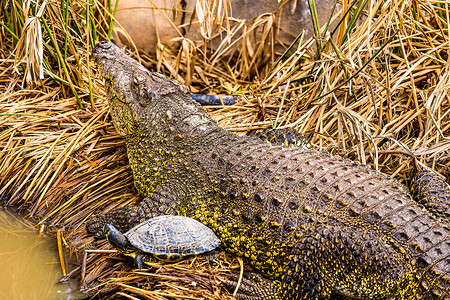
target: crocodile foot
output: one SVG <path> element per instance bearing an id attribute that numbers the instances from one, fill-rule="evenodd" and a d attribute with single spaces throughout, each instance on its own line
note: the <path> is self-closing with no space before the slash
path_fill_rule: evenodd
<path id="1" fill-rule="evenodd" d="M 104 238 L 105 236 L 104 232 L 104 228 L 106 224 L 106 219 L 104 215 L 94 215 L 86 224 L 86 229 L 88 233 L 89 234 L 94 236 L 94 238 L 99 239 Z"/>
<path id="2" fill-rule="evenodd" d="M 263 141 L 267 141 L 275 144 L 287 146 L 296 146 L 302 148 L 311 148 L 310 139 L 304 135 L 293 130 L 289 128 L 283 129 L 265 129 L 264 131 L 256 133 L 255 136 Z"/>
<path id="3" fill-rule="evenodd" d="M 444 218 L 448 220 L 450 217 L 450 186 L 446 182 L 444 177 L 438 173 L 426 171 L 421 171 L 414 179 L 411 187 L 413 195 L 417 202 L 423 205 L 428 210 L 435 215 Z"/>
<path id="4" fill-rule="evenodd" d="M 262 299 L 273 300 L 280 300 L 279 292 L 281 288 L 280 282 L 266 279 L 261 276 L 261 275 L 253 273 L 244 273 L 244 277 L 240 283 L 238 291 L 235 298 L 239 300 L 258 300 Z M 232 280 L 228 280 L 223 283 L 228 291 L 232 294 L 236 288 L 238 284 L 238 276 L 233 275 L 229 278 Z"/>
<path id="5" fill-rule="evenodd" d="M 105 238 L 105 226 L 107 223 L 111 224 L 121 232 L 125 232 L 132 228 L 136 225 L 143 221 L 143 220 L 137 211 L 137 207 L 121 207 L 103 215 L 104 214 L 94 215 L 86 224 L 86 229 L 89 234 L 93 235 L 97 239 Z"/>

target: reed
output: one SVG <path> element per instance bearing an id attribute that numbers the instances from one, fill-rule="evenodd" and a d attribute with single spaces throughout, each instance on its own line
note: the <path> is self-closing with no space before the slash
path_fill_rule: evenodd
<path id="1" fill-rule="evenodd" d="M 228 37 L 243 33 L 232 45 L 225 41 L 214 51 L 207 50 L 208 40 L 202 46 L 185 39 L 178 50 L 161 46 L 156 59 L 134 53 L 150 70 L 160 72 L 185 84 L 193 92 L 241 95 L 242 101 L 234 106 L 208 108 L 221 127 L 242 134 L 269 127 L 290 128 L 312 136 L 312 145 L 318 149 L 341 155 L 371 166 L 407 184 L 417 170 L 430 168 L 449 176 L 450 123 L 449 26 L 449 4 L 441 1 L 377 1 L 343 0 L 343 9 L 334 14 L 340 25 L 333 33 L 327 30 L 329 24 L 317 24 L 314 0 L 310 3 L 317 39 L 304 40 L 302 34 L 282 53 L 275 53 L 273 42 L 276 38 L 276 16 L 268 14 L 260 16 L 251 26 L 244 21 L 228 23 L 229 15 L 216 11 L 226 3 L 218 0 L 204 6 L 205 33 L 214 34 L 213 29 L 225 22 Z M 96 242 L 85 233 L 84 224 L 94 213 L 139 202 L 140 198 L 134 189 L 123 140 L 117 135 L 111 123 L 102 80 L 97 75 L 90 54 L 95 42 L 109 37 L 116 9 L 103 0 L 70 0 L 41 2 L 0 0 L 0 194 L 4 205 L 17 207 L 52 231 L 64 227 L 58 234 L 58 244 L 79 264 L 66 275 L 81 279 L 84 290 L 108 297 L 115 295 L 130 299 L 228 299 L 220 284 L 229 274 L 240 274 L 240 263 L 235 257 L 222 252 L 213 260 L 201 257 L 169 265 L 156 264 L 144 271 L 133 270 L 130 261 L 115 251 L 105 242 Z M 253 38 L 255 30 L 262 30 L 262 39 L 256 42 Z"/>

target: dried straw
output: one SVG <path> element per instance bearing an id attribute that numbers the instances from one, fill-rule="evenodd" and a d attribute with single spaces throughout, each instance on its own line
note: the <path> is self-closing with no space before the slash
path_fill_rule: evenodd
<path id="1" fill-rule="evenodd" d="M 311 40 L 303 41 L 301 36 L 282 54 L 277 56 L 273 46 L 276 35 L 276 15 L 262 15 L 250 26 L 242 20 L 233 20 L 226 30 L 229 38 L 240 31 L 244 33 L 235 43 L 237 48 L 225 41 L 214 52 L 189 40 L 183 40 L 181 48 L 175 49 L 161 46 L 156 59 L 141 56 L 143 63 L 151 69 L 164 73 L 184 83 L 194 92 L 240 94 L 243 100 L 235 106 L 210 108 L 210 112 L 222 127 L 241 134 L 268 127 L 292 128 L 312 136 L 312 144 L 319 149 L 342 155 L 372 166 L 406 183 L 418 169 L 432 168 L 448 176 L 449 156 L 450 104 L 449 47 L 449 4 L 441 1 L 376 1 L 372 2 L 343 0 L 343 10 L 336 15 L 341 24 L 335 32 L 327 32 L 325 24 L 316 24 L 316 48 Z M 60 233 L 60 244 L 79 265 L 67 275 L 82 279 L 82 287 L 90 292 L 132 299 L 227 299 L 219 283 L 230 274 L 239 274 L 239 264 L 236 258 L 222 252 L 213 261 L 201 257 L 171 265 L 156 264 L 145 271 L 134 271 L 129 261 L 105 242 L 96 242 L 84 232 L 84 223 L 96 212 L 136 203 L 140 200 L 134 188 L 123 142 L 111 124 L 101 79 L 97 76 L 89 55 L 96 40 L 107 38 L 110 34 L 107 28 L 114 20 L 114 8 L 108 11 L 106 1 L 48 2 L 39 18 L 39 8 L 45 5 L 1 0 L 0 25 L 0 193 L 5 205 L 16 206 L 52 230 L 63 227 L 65 231 Z M 210 23 L 205 29 L 209 33 L 226 15 L 216 19 L 205 13 Z M 251 40 L 256 29 L 262 29 L 263 37 L 258 43 Z M 39 24 L 43 32 L 39 39 Z M 93 248 L 107 252 L 92 252 Z"/>

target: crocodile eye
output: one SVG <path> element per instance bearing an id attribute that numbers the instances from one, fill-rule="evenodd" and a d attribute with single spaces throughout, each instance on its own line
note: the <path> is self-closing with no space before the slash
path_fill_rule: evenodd
<path id="1" fill-rule="evenodd" d="M 146 82 L 146 77 L 144 74 L 136 73 L 138 74 L 133 74 L 133 79 L 132 88 L 135 94 L 136 99 L 138 103 L 142 106 L 146 106 L 151 102 L 154 97 L 155 96 L 153 92 L 149 92 L 147 89 L 145 82 Z"/>

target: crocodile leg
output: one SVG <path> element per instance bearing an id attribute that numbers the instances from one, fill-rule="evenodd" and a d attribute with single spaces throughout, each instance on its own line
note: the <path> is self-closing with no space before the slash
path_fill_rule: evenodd
<path id="1" fill-rule="evenodd" d="M 247 275 L 240 285 L 237 295 L 237 299 L 249 300 L 264 299 L 312 299 L 321 300 L 330 299 L 331 295 L 336 299 L 384 299 L 393 295 L 401 299 L 403 291 L 410 280 L 411 265 L 400 263 L 404 258 L 396 252 L 390 241 L 379 237 L 376 232 L 368 231 L 355 231 L 338 225 L 337 227 L 318 227 L 313 230 L 314 234 L 306 236 L 285 256 L 286 265 L 279 281 L 267 279 L 257 275 Z M 231 292 L 237 285 L 235 276 L 225 283 L 226 288 Z"/>
<path id="2" fill-rule="evenodd" d="M 267 279 L 256 273 L 245 273 L 239 286 L 238 292 L 235 297 L 239 300 L 259 300 L 264 299 L 273 300 L 292 299 L 304 299 L 325 300 L 330 298 L 331 292 L 331 287 L 326 282 L 320 271 L 321 266 L 314 262 L 308 259 L 306 251 L 301 259 L 297 256 L 291 256 L 292 263 L 296 262 L 300 262 L 301 266 L 298 271 L 288 270 L 283 277 L 283 282 Z M 237 286 L 238 279 L 237 276 L 232 276 L 229 281 L 223 282 L 230 293 L 234 291 Z M 300 290 L 302 298 L 299 295 Z"/>
<path id="3" fill-rule="evenodd" d="M 201 105 L 203 106 L 214 105 L 234 105 L 239 98 L 239 97 L 227 95 L 216 95 L 196 94 L 189 94 L 189 96 Z"/>
<path id="4" fill-rule="evenodd" d="M 281 278 L 284 286 L 283 291 L 287 291 L 286 287 L 290 287 L 296 292 L 291 294 L 283 294 L 283 299 L 329 299 L 332 294 L 340 298 L 359 299 L 384 299 L 393 295 L 398 296 L 410 279 L 411 265 L 401 263 L 405 259 L 396 250 L 392 242 L 379 236 L 376 230 L 355 230 L 340 226 L 332 227 L 316 227 L 313 234 L 307 236 L 300 240 L 286 260 L 289 267 L 286 272 Z"/>
<path id="5" fill-rule="evenodd" d="M 96 239 L 105 238 L 105 225 L 110 224 L 117 228 L 120 232 L 125 232 L 127 231 L 139 223 L 140 223 L 140 219 L 136 207 L 131 206 L 129 207 L 123 207 L 115 209 L 108 213 L 95 215 L 87 222 L 86 227 L 87 232 L 95 237 Z"/>
<path id="6" fill-rule="evenodd" d="M 437 173 L 433 172 L 429 172 L 421 171 L 414 179 L 411 188 L 414 198 L 419 203 L 423 205 L 430 212 L 437 216 L 450 220 L 450 186 L 446 182 L 444 177 Z"/>
<path id="7" fill-rule="evenodd" d="M 264 141 L 267 141 L 276 144 L 288 146 L 295 146 L 300 147 L 311 148 L 310 142 L 308 138 L 304 135 L 293 130 L 289 128 L 284 129 L 265 129 L 264 131 L 256 133 L 255 136 Z"/>
<path id="8" fill-rule="evenodd" d="M 138 206 L 132 206 L 117 208 L 105 214 L 94 215 L 87 223 L 86 228 L 88 233 L 93 235 L 97 239 L 105 237 L 104 232 L 104 228 L 107 223 L 111 224 L 121 232 L 125 232 L 147 219 L 160 215 L 166 214 L 175 215 L 177 202 L 173 196 L 168 191 L 169 189 L 165 185 L 161 185 L 150 196 L 143 199 Z"/>

